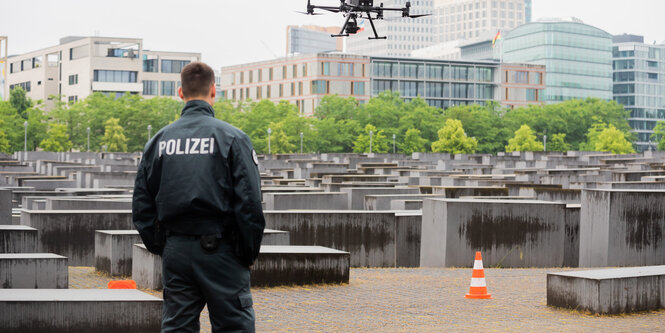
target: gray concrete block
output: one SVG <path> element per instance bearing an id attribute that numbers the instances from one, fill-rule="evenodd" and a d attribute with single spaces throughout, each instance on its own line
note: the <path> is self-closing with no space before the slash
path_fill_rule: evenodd
<path id="1" fill-rule="evenodd" d="M 420 192 L 417 188 L 397 187 L 380 188 L 374 187 L 350 187 L 348 188 L 342 187 L 340 191 L 343 192 L 348 193 L 348 209 L 355 210 L 361 210 L 365 209 L 365 195 L 391 194 L 395 195 L 406 194 L 419 194 Z"/>
<path id="2" fill-rule="evenodd" d="M 645 266 L 647 267 L 620 268 L 584 271 L 553 273 L 547 274 L 547 305 L 562 307 L 602 314 L 615 314 L 658 309 L 663 307 L 663 295 L 661 287 L 665 278 L 665 266 Z"/>
<path id="3" fill-rule="evenodd" d="M 163 300 L 138 290 L 78 289 L 55 289 L 45 290 L 13 289 L 11 290 L 0 290 L 0 321 L 0 326 L 5 333 L 34 333 L 38 332 L 73 333 L 93 332 L 102 333 L 115 333 L 119 332 L 148 333 L 161 332 L 162 306 Z"/>
<path id="4" fill-rule="evenodd" d="M 73 211 L 59 210 L 57 211 L 21 211 L 21 224 L 33 227 L 39 230 L 39 252 L 59 253 L 69 258 L 68 264 L 72 266 L 95 266 L 94 248 L 95 230 L 130 230 L 134 228 L 132 221 L 131 211 Z"/>
<path id="5" fill-rule="evenodd" d="M 37 241 L 38 237 L 38 233 L 37 229 L 20 225 L 0 225 L 0 253 L 34 253 L 38 252 L 38 245 Z"/>
<path id="6" fill-rule="evenodd" d="M 421 232 L 422 226 L 422 212 L 410 211 L 412 212 L 395 212 L 395 267 L 420 267 L 420 262 Z"/>
<path id="7" fill-rule="evenodd" d="M 95 270 L 104 272 L 112 276 L 128 276 L 132 274 L 132 263 L 133 245 L 143 243 L 140 237 L 137 230 L 97 230 L 95 234 Z"/>
<path id="8" fill-rule="evenodd" d="M 566 204 L 565 233 L 564 258 L 563 267 L 579 267 L 579 243 L 580 215 L 581 205 L 577 204 Z"/>
<path id="9" fill-rule="evenodd" d="M 265 210 L 264 214 L 266 221 L 266 227 L 289 232 L 291 244 L 296 245 L 315 245 L 333 248 L 351 253 L 351 267 L 395 267 L 395 212 L 361 211 L 273 211 Z"/>
<path id="10" fill-rule="evenodd" d="M 13 253 L 11 254 L 0 254 L 0 288 L 45 289 L 68 288 L 68 273 L 67 258 L 62 256 L 48 253 Z"/>
<path id="11" fill-rule="evenodd" d="M 420 264 L 424 267 L 472 267 L 475 251 L 481 251 L 486 266 L 515 267 L 562 267 L 564 257 L 566 207 L 564 203 L 520 200 L 476 200 L 454 199 L 424 199 L 423 209 L 421 251 Z"/>
<path id="12" fill-rule="evenodd" d="M 290 239 L 288 231 L 284 231 L 269 229 L 264 229 L 264 232 L 262 240 L 261 245 L 290 245 Z"/>
<path id="13" fill-rule="evenodd" d="M 144 288 L 156 290 L 159 290 L 163 289 L 162 282 L 162 257 L 154 254 L 148 251 L 143 244 L 134 244 L 132 250 L 133 250 L 132 259 L 132 278 L 136 283 L 138 288 Z"/>
<path id="14" fill-rule="evenodd" d="M 0 189 L 0 225 L 5 225 L 12 224 L 12 206 L 13 208 L 12 199 L 13 199 L 12 194 L 12 190 L 8 189 Z"/>
<path id="15" fill-rule="evenodd" d="M 297 285 L 328 283 L 349 283 L 350 253 L 318 246 L 266 246 L 262 245 L 258 259 L 251 269 L 251 286 L 260 286 Z"/>
<path id="16" fill-rule="evenodd" d="M 660 265 L 665 264 L 665 191 L 651 190 L 583 190 L 580 218 L 580 267 L 635 266 Z"/>
<path id="17" fill-rule="evenodd" d="M 47 198 L 44 209 L 49 210 L 132 210 L 132 203 L 131 198 L 123 199 L 109 199 L 77 198 L 73 198 Z"/>
<path id="18" fill-rule="evenodd" d="M 344 210 L 348 209 L 348 194 L 339 192 L 329 192 L 325 193 L 321 192 L 322 193 L 266 193 L 264 196 L 266 210 L 281 210 L 304 209 L 319 209 L 340 210 Z"/>

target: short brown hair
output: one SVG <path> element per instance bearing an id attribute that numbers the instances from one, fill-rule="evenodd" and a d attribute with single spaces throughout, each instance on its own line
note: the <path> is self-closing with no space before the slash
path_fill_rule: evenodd
<path id="1" fill-rule="evenodd" d="M 184 67 L 181 72 L 182 92 L 185 97 L 196 97 L 208 95 L 211 85 L 215 83 L 214 72 L 210 66 L 202 62 L 192 62 Z"/>

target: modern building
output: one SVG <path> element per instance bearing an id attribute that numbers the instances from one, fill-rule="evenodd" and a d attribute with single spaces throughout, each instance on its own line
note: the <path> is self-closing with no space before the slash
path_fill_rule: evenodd
<path id="1" fill-rule="evenodd" d="M 309 54 L 323 52 L 336 51 L 343 52 L 343 39 L 331 37 L 331 35 L 339 33 L 340 27 L 325 27 L 309 25 L 303 26 L 287 26 L 287 41 L 286 50 L 287 56 L 298 54 Z"/>
<path id="2" fill-rule="evenodd" d="M 183 66 L 192 61 L 199 61 L 201 57 L 199 53 L 161 52 L 143 50 L 142 39 L 134 38 L 88 37 L 66 37 L 61 39 L 58 45 L 8 58 L 9 66 L 5 95 L 16 86 L 22 86 L 31 99 L 44 101 L 46 110 L 50 110 L 54 105 L 53 97 L 66 101 L 76 101 L 96 92 L 119 96 L 126 93 L 143 95 L 147 97 L 160 96 L 168 96 L 176 98 L 179 84 L 179 73 Z"/>
<path id="3" fill-rule="evenodd" d="M 650 138 L 658 121 L 665 121 L 665 43 L 657 45 L 653 44 L 645 44 L 642 36 L 628 35 L 613 36 L 614 43 L 612 48 L 614 77 L 614 83 L 613 87 L 614 99 L 618 104 L 623 104 L 630 113 L 629 123 L 638 138 L 634 143 L 636 150 L 641 151 L 657 148 L 657 141 Z"/>
<path id="4" fill-rule="evenodd" d="M 501 64 L 490 61 L 460 61 L 424 59 L 377 57 L 371 57 L 371 96 L 375 96 L 384 90 L 398 91 L 406 101 L 420 96 L 430 105 L 444 109 L 455 105 L 484 104 L 491 101 L 496 101 L 505 106 L 512 108 L 532 104 L 542 104 L 541 96 L 545 87 L 544 82 L 545 70 L 544 66 L 520 64 Z"/>
<path id="5" fill-rule="evenodd" d="M 440 43 L 455 40 L 467 40 L 478 38 L 487 33 L 495 34 L 499 31 L 509 30 L 530 21 L 531 13 L 531 0 L 435 0 L 434 5 L 435 9 L 434 13 L 436 26 L 437 42 Z"/>
<path id="6" fill-rule="evenodd" d="M 324 95 L 336 94 L 345 97 L 352 96 L 362 103 L 386 90 L 398 91 L 406 101 L 421 96 L 429 105 L 444 108 L 457 105 L 484 104 L 489 101 L 497 101 L 510 108 L 530 104 L 541 104 L 542 92 L 545 88 L 545 66 L 518 64 L 501 64 L 490 61 L 459 61 L 386 57 L 372 57 L 334 53 L 318 53 L 222 68 L 222 95 L 234 101 L 268 99 L 273 101 L 286 100 L 296 104 L 302 115 L 312 115 Z"/>
<path id="7" fill-rule="evenodd" d="M 221 84 L 222 96 L 233 101 L 268 99 L 275 102 L 285 100 L 297 105 L 300 113 L 304 115 L 312 115 L 315 109 L 325 95 L 335 94 L 346 97 L 350 95 L 362 102 L 369 100 L 369 57 L 333 52 L 313 54 L 300 55 L 272 60 L 226 67 L 221 68 Z"/>
<path id="8" fill-rule="evenodd" d="M 547 19 L 522 25 L 505 34 L 494 51 L 500 53 L 499 59 L 507 63 L 528 63 L 545 65 L 547 71 L 546 80 L 546 88 L 541 99 L 547 103 L 553 103 L 573 99 L 584 99 L 588 97 L 594 97 L 606 100 L 612 100 L 612 36 L 603 30 L 583 23 L 579 20 L 566 21 L 558 19 Z"/>
<path id="9" fill-rule="evenodd" d="M 412 51 L 435 44 L 437 40 L 435 18 L 431 16 L 416 18 L 401 18 L 399 13 L 393 12 L 384 12 L 385 19 L 373 21 L 379 36 L 387 36 L 386 40 L 367 40 L 374 36 L 369 20 L 359 19 L 359 26 L 363 30 L 346 38 L 346 44 L 345 53 L 375 56 L 409 57 Z M 397 8 L 404 7 L 407 1 L 411 2 L 410 14 L 434 14 L 434 0 L 420 0 L 416 1 L 406 0 L 387 0 L 383 2 L 384 7 Z"/>

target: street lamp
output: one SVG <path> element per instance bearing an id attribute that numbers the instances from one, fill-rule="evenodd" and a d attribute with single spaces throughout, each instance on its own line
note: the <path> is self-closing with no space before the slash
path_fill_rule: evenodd
<path id="1" fill-rule="evenodd" d="M 268 128 L 267 132 L 268 134 L 268 147 L 269 149 L 268 153 L 271 154 L 271 135 L 272 131 L 271 128 Z"/>
<path id="2" fill-rule="evenodd" d="M 303 139 L 304 135 L 303 132 L 300 132 L 300 152 L 302 155 L 303 151 Z"/>
<path id="3" fill-rule="evenodd" d="M 370 140 L 369 153 L 372 154 L 372 150 L 373 138 L 373 131 L 371 131 L 369 132 L 370 136 Z"/>
<path id="4" fill-rule="evenodd" d="M 28 122 L 26 121 L 24 121 L 24 151 L 27 152 L 27 136 Z"/>
<path id="5" fill-rule="evenodd" d="M 87 127 L 86 132 L 87 130 L 87 151 L 90 152 L 90 127 Z"/>
<path id="6" fill-rule="evenodd" d="M 147 126 L 148 134 L 148 140 L 150 140 L 151 136 L 151 134 L 152 126 L 150 125 Z"/>
<path id="7" fill-rule="evenodd" d="M 394 134 L 392 135 L 393 141 L 393 154 L 397 153 L 396 152 L 396 146 L 395 142 L 396 138 L 396 134 Z"/>

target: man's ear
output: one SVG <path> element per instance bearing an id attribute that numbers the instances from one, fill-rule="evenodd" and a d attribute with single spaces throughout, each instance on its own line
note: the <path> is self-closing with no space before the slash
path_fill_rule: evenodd
<path id="1" fill-rule="evenodd" d="M 211 89 L 210 96 L 213 102 L 215 101 L 216 95 L 216 85 L 214 83 L 211 85 Z"/>
<path id="2" fill-rule="evenodd" d="M 185 96 L 184 96 L 182 91 L 182 87 L 179 87 L 178 90 L 178 94 L 180 98 L 184 100 L 185 98 Z"/>

